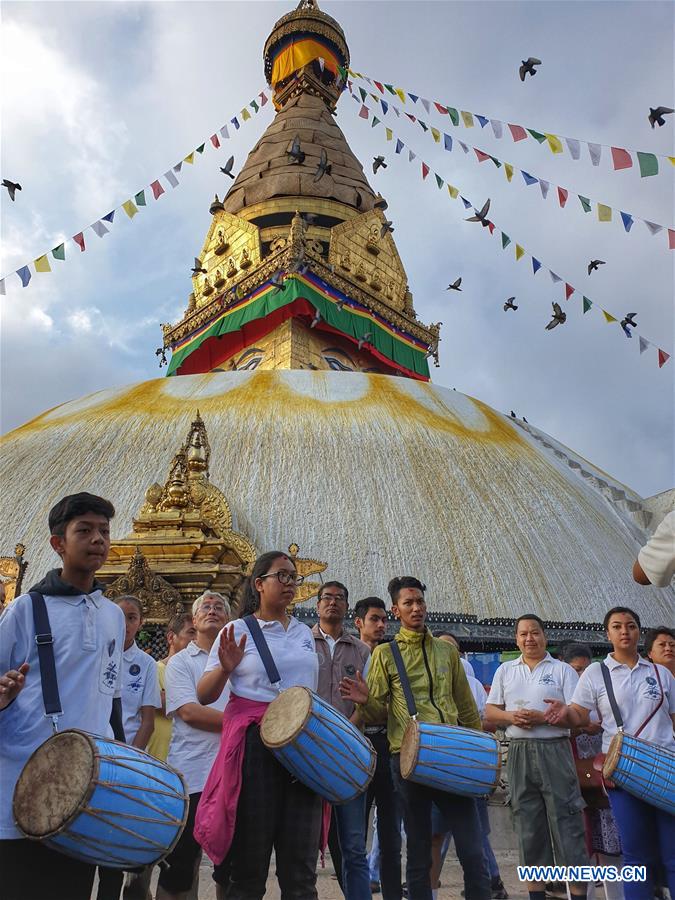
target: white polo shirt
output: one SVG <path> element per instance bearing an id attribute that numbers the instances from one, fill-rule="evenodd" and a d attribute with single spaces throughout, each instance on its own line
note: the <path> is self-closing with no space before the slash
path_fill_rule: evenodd
<path id="1" fill-rule="evenodd" d="M 571 700 L 579 677 L 574 669 L 566 663 L 555 659 L 547 652 L 545 657 L 531 670 L 521 657 L 501 664 L 496 671 L 487 701 L 488 704 L 503 705 L 506 711 L 514 711 L 522 709 L 545 711 L 550 708 L 543 699 L 556 699 L 568 704 Z M 506 730 L 506 736 L 511 739 L 515 738 L 552 739 L 569 735 L 569 730 L 561 727 L 545 725 L 537 725 L 530 729 L 524 729 L 510 724 Z"/>
<path id="2" fill-rule="evenodd" d="M 659 703 L 660 694 L 653 663 L 641 657 L 632 669 L 628 665 L 617 662 L 610 653 L 604 661 L 610 672 L 616 702 L 624 724 L 624 731 L 631 736 L 635 733 Z M 606 690 L 600 663 L 595 661 L 582 673 L 572 698 L 572 702 L 599 714 L 603 728 L 603 752 L 607 751 L 612 738 L 617 732 L 617 727 Z M 671 716 L 675 711 L 675 680 L 670 672 L 662 665 L 657 665 L 665 698 L 660 708 L 640 734 L 640 738 L 675 752 L 675 741 Z"/>
<path id="3" fill-rule="evenodd" d="M 109 724 L 113 697 L 120 696 L 120 673 L 125 635 L 125 619 L 122 610 L 97 590 L 88 595 L 62 596 L 44 595 L 54 641 L 53 646 L 60 699 L 64 715 L 58 719 L 59 731 L 75 728 L 112 738 Z M 15 826 L 12 811 L 13 791 L 20 772 L 33 751 L 53 734 L 51 721 L 45 716 L 31 601 L 29 595 L 22 595 L 9 604 L 0 620 L 0 673 L 16 668 L 26 661 L 30 666 L 23 688 L 14 701 L 0 713 L 0 839 L 16 839 L 24 837 Z"/>
<path id="4" fill-rule="evenodd" d="M 652 585 L 659 587 L 667 587 L 675 575 L 675 510 L 667 514 L 645 546 L 638 552 L 638 561 Z"/>
<path id="5" fill-rule="evenodd" d="M 471 675 L 467 672 L 467 679 L 478 709 L 479 714 L 482 718 L 485 712 L 485 708 L 487 701 L 487 694 L 484 687 L 475 676 Z"/>
<path id="6" fill-rule="evenodd" d="M 294 686 L 304 686 L 315 692 L 318 684 L 319 661 L 315 649 L 314 637 L 308 626 L 291 616 L 287 629 L 278 621 L 258 621 L 282 680 L 279 686 L 272 686 L 249 630 L 243 619 L 233 621 L 234 638 L 238 643 L 244 633 L 247 637 L 244 656 L 230 676 L 229 683 L 232 693 L 243 698 L 263 702 L 270 702 L 278 696 L 279 691 Z M 219 667 L 218 650 L 222 630 L 213 645 L 205 671 Z"/>
<path id="7" fill-rule="evenodd" d="M 156 662 L 150 655 L 146 653 L 134 642 L 129 649 L 123 652 L 122 675 L 122 688 L 121 692 L 124 730 L 126 742 L 131 744 L 141 725 L 141 707 L 146 706 L 161 709 L 161 701 Z"/>
<path id="8" fill-rule="evenodd" d="M 166 666 L 165 681 L 166 715 L 174 721 L 167 762 L 184 774 L 189 794 L 201 792 L 220 746 L 221 732 L 208 731 L 196 728 L 183 721 L 176 713 L 179 708 L 188 703 L 200 704 L 197 695 L 197 685 L 204 672 L 209 655 L 207 651 L 199 648 L 193 640 L 187 647 L 170 658 Z M 227 684 L 220 696 L 209 708 L 222 712 L 229 699 L 229 688 Z"/>

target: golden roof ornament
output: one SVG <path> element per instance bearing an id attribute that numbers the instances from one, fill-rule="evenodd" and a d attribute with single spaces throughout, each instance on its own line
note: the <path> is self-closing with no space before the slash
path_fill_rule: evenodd
<path id="1" fill-rule="evenodd" d="M 0 582 L 4 588 L 4 601 L 5 605 L 9 603 L 17 596 L 21 594 L 22 583 L 25 572 L 28 567 L 28 563 L 24 560 L 25 546 L 21 543 L 17 543 L 15 549 L 13 557 L 7 556 L 0 557 Z"/>
<path id="2" fill-rule="evenodd" d="M 131 559 L 126 573 L 113 580 L 106 588 L 105 595 L 111 599 L 126 595 L 133 595 L 141 601 L 144 619 L 149 622 L 165 622 L 173 615 L 185 611 L 187 605 L 178 589 L 151 569 L 140 547 L 137 546 Z"/>
<path id="3" fill-rule="evenodd" d="M 292 543 L 288 548 L 289 557 L 295 566 L 297 573 L 306 579 L 308 575 L 318 574 L 326 570 L 327 563 L 312 559 L 298 557 L 299 547 L 296 543 Z M 316 595 L 321 587 L 322 582 L 305 581 L 298 588 L 293 602 L 289 607 L 289 611 L 292 611 L 297 604 L 305 602 Z"/>

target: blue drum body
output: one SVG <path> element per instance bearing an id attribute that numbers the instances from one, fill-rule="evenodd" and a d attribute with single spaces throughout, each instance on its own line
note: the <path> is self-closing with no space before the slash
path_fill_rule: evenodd
<path id="1" fill-rule="evenodd" d="M 402 777 L 432 788 L 464 796 L 480 797 L 490 794 L 498 784 L 501 761 L 499 743 L 493 735 L 457 726 L 424 723 L 412 719 L 405 732 L 401 748 L 400 765 Z"/>
<path id="2" fill-rule="evenodd" d="M 376 755 L 370 742 L 341 714 L 317 695 L 305 687 L 294 687 L 282 692 L 270 705 L 261 723 L 261 740 L 283 766 L 305 785 L 333 804 L 346 803 L 366 790 L 374 774 Z"/>
<path id="3" fill-rule="evenodd" d="M 109 867 L 130 868 L 150 864 L 167 855 L 178 841 L 187 817 L 188 797 L 182 777 L 178 772 L 143 751 L 116 741 L 76 730 L 68 730 L 55 735 L 38 748 L 26 763 L 15 788 L 13 807 L 17 825 L 26 837 L 42 841 L 55 850 L 86 862 Z"/>
<path id="4" fill-rule="evenodd" d="M 675 816 L 675 752 L 645 740 L 619 732 L 612 739 L 603 767 L 603 775 L 615 784 L 638 798 Z"/>

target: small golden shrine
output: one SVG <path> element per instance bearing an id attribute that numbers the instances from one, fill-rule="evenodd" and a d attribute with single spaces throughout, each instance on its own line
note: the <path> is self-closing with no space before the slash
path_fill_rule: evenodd
<path id="1" fill-rule="evenodd" d="M 23 578 L 28 565 L 24 558 L 25 546 L 21 543 L 17 543 L 13 557 L 7 556 L 0 557 L 0 583 L 2 586 L 2 594 L 5 596 L 0 597 L 0 609 L 2 609 L 2 605 L 10 603 L 15 597 L 20 595 Z"/>

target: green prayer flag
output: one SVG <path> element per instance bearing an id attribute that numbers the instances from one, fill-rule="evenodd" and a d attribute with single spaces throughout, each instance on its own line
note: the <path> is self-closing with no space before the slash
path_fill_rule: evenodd
<path id="1" fill-rule="evenodd" d="M 375 127 L 378 124 L 380 124 L 380 120 L 375 116 L 373 116 L 371 123 L 371 127 Z"/>
<path id="2" fill-rule="evenodd" d="M 259 111 L 259 106 L 256 100 L 252 100 L 250 104 L 249 105 L 253 108 L 256 113 Z"/>
<path id="3" fill-rule="evenodd" d="M 527 129 L 530 135 L 541 144 L 546 140 L 546 136 L 543 134 L 536 131 L 532 129 Z"/>
<path id="4" fill-rule="evenodd" d="M 444 182 L 442 178 L 436 173 L 435 172 L 435 176 L 437 183 L 438 187 L 440 190 L 443 186 Z"/>
<path id="5" fill-rule="evenodd" d="M 579 195 L 578 196 L 581 204 L 584 211 L 587 213 L 591 211 L 591 204 L 589 199 Z"/>
<path id="6" fill-rule="evenodd" d="M 391 84 L 385 84 L 384 86 L 392 95 L 396 95 L 396 92 L 394 88 Z"/>
<path id="7" fill-rule="evenodd" d="M 346 68 L 344 68 L 338 65 L 337 67 L 340 75 L 343 79 L 346 79 L 347 72 Z"/>
<path id="8" fill-rule="evenodd" d="M 493 156 L 490 156 L 490 158 L 493 162 L 497 168 L 501 168 L 502 162 L 498 159 Z"/>
<path id="9" fill-rule="evenodd" d="M 657 157 L 651 153 L 637 152 L 641 177 L 657 175 L 659 170 Z"/>
<path id="10" fill-rule="evenodd" d="M 137 206 L 146 206 L 145 195 L 143 190 L 135 195 L 134 199 Z"/>
<path id="11" fill-rule="evenodd" d="M 203 144 L 196 148 L 196 152 L 200 153 L 201 154 L 204 152 L 205 144 Z"/>
<path id="12" fill-rule="evenodd" d="M 363 87 L 359 86 L 359 93 L 360 91 L 362 101 L 365 101 L 367 94 L 366 90 Z"/>
<path id="13" fill-rule="evenodd" d="M 52 254 L 55 259 L 61 260 L 65 260 L 65 246 L 63 243 L 58 246 L 52 250 Z"/>
<path id="14" fill-rule="evenodd" d="M 511 240 L 509 236 L 506 233 L 502 232 L 501 235 L 502 245 L 502 249 L 504 249 L 510 244 Z"/>
<path id="15" fill-rule="evenodd" d="M 587 313 L 590 309 L 592 305 L 592 301 L 587 298 L 588 297 L 583 296 L 583 314 Z"/>
<path id="16" fill-rule="evenodd" d="M 448 113 L 454 125 L 457 126 L 459 125 L 459 114 L 457 109 L 448 106 Z"/>

